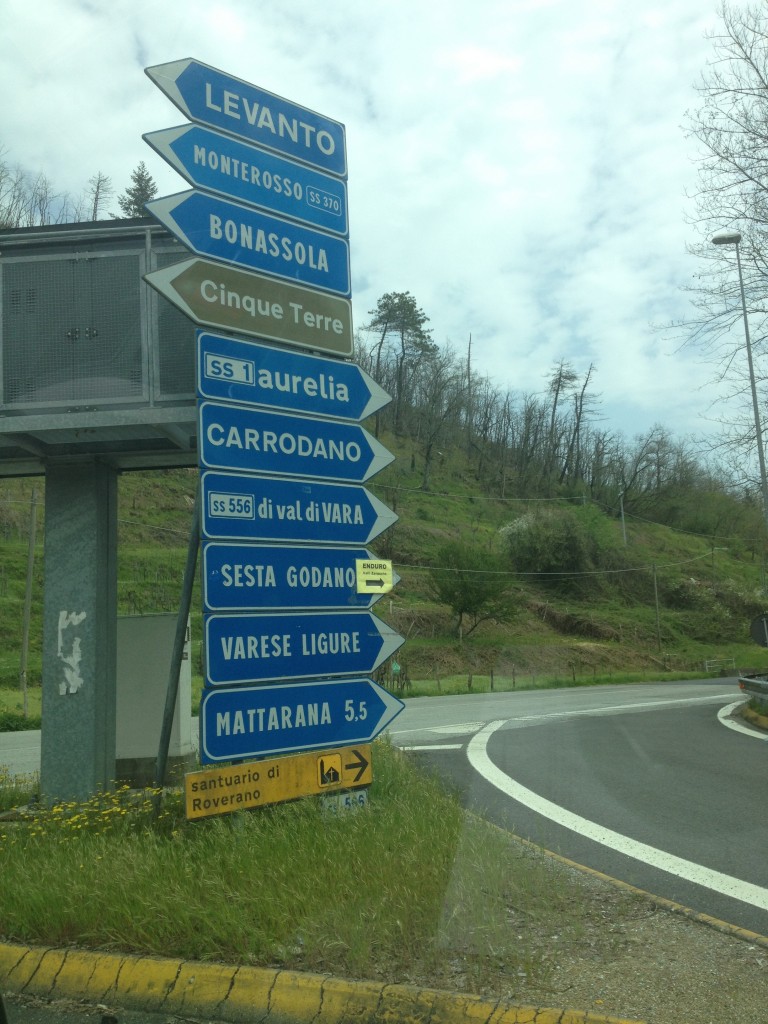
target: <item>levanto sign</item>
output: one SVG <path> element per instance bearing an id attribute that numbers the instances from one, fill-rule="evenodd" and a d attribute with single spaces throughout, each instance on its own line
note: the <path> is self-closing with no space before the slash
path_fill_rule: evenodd
<path id="1" fill-rule="evenodd" d="M 145 204 L 146 209 L 191 251 L 247 269 L 268 274 L 346 297 L 350 295 L 349 247 L 346 239 L 331 235 L 195 190 L 191 190 L 151 201 Z"/>
<path id="2" fill-rule="evenodd" d="M 198 393 L 204 398 L 249 405 L 263 406 L 314 415 L 357 421 L 364 419 L 388 404 L 391 399 L 366 372 L 356 364 L 312 356 L 199 331 L 197 335 L 198 353 Z"/>
<path id="3" fill-rule="evenodd" d="M 370 679 L 344 680 L 255 687 L 241 687 L 203 692 L 200 706 L 201 740 L 201 756 L 206 763 L 302 750 L 367 742 L 379 735 L 404 708 L 404 703 Z"/>
<path id="4" fill-rule="evenodd" d="M 185 125 L 145 134 L 143 139 L 194 186 L 256 206 L 279 215 L 299 220 L 326 231 L 346 236 L 348 229 L 346 185 L 344 181 L 197 125 Z"/>
<path id="5" fill-rule="evenodd" d="M 333 544 L 366 544 L 396 522 L 399 516 L 363 487 L 308 480 L 274 479 L 239 473 L 204 472 L 201 477 L 202 529 L 204 538 L 225 540 L 310 542 Z"/>
<path id="6" fill-rule="evenodd" d="M 296 613 L 215 614 L 207 616 L 205 624 L 207 667 L 207 684 L 213 687 L 286 680 L 314 679 L 372 672 L 405 643 L 403 638 L 369 611 L 338 611 L 334 612 Z"/>
<path id="7" fill-rule="evenodd" d="M 353 747 L 298 754 L 234 766 L 218 767 L 187 774 L 185 778 L 186 817 L 196 819 L 235 812 L 303 797 L 370 785 L 372 777 L 370 744 Z"/>
<path id="8" fill-rule="evenodd" d="M 147 68 L 145 72 L 153 81 L 189 119 L 213 127 L 342 177 L 347 173 L 344 125 L 193 59 L 184 59 Z"/>
<path id="9" fill-rule="evenodd" d="M 195 322 L 203 325 L 344 357 L 353 354 L 353 334 L 351 304 L 348 300 L 195 257 L 144 275 L 144 280 Z"/>
<path id="10" fill-rule="evenodd" d="M 289 476 L 308 477 L 361 483 L 374 476 L 395 458 L 379 441 L 358 425 L 271 412 L 239 406 L 206 402 L 200 403 L 198 411 L 198 442 L 201 465 L 206 468 Z"/>

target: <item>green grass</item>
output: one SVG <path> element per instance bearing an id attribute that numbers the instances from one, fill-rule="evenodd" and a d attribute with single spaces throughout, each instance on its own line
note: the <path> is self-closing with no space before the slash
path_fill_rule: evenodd
<path id="1" fill-rule="evenodd" d="M 0 733 L 31 730 L 39 730 L 41 726 L 41 688 L 37 686 L 27 686 L 26 697 L 26 714 L 25 710 L 25 696 L 18 684 L 5 687 L 0 681 Z M 2 755 L 0 751 L 0 767 L 2 763 Z"/>
<path id="2" fill-rule="evenodd" d="M 0 813 L 26 804 L 31 800 L 35 799 L 38 791 L 38 777 L 37 773 L 31 776 L 27 775 L 12 774 L 7 767 L 0 764 Z"/>
<path id="3" fill-rule="evenodd" d="M 0 853 L 3 881 L 0 891 L 0 935 L 5 940 L 57 946 L 74 945 L 251 964 L 276 964 L 354 976 L 407 978 L 414 964 L 437 977 L 453 955 L 468 957 L 473 984 L 482 985 L 483 964 L 503 958 L 510 971 L 544 972 L 538 945 L 550 931 L 579 931 L 580 905 L 576 884 L 554 879 L 552 863 L 515 844 L 509 836 L 464 813 L 457 800 L 387 743 L 374 744 L 374 782 L 367 807 L 345 815 L 329 816 L 315 798 L 198 822 L 184 820 L 179 795 L 166 796 L 160 818 L 154 818 L 152 794 L 126 791 L 26 814 L 16 821 L 0 820 Z M 527 920 L 525 936 L 510 928 L 510 905 Z M 11 791 L 15 799 L 30 797 L 30 786 Z M 0 794 L 9 792 L 10 780 L 0 772 Z"/>

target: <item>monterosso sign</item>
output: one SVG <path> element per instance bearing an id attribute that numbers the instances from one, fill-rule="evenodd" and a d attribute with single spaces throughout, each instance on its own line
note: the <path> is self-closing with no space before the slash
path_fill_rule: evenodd
<path id="1" fill-rule="evenodd" d="M 344 180 L 336 178 L 198 125 L 185 125 L 145 134 L 144 139 L 194 186 L 263 208 L 278 215 L 300 220 L 320 229 L 346 236 L 348 228 L 346 184 Z"/>

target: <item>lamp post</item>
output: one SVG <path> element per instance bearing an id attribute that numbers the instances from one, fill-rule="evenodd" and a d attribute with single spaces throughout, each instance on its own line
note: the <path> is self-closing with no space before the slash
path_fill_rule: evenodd
<path id="1" fill-rule="evenodd" d="M 741 232 L 734 230 L 730 231 L 726 230 L 715 233 L 711 240 L 714 245 L 735 245 L 743 316 L 746 349 L 755 428 L 764 516 L 768 524 L 768 478 L 766 474 L 766 467 L 763 440 L 755 378 L 742 270 L 741 266 L 739 244 L 742 238 Z"/>
<path id="2" fill-rule="evenodd" d="M 625 524 L 624 507 L 623 501 L 624 495 L 623 489 L 619 494 L 621 524 L 622 528 L 623 541 L 625 548 L 627 545 L 627 537 Z"/>

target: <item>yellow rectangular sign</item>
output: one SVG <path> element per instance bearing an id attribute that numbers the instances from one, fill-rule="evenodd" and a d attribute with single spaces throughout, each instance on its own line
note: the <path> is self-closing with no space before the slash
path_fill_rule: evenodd
<path id="1" fill-rule="evenodd" d="M 288 801 L 302 797 L 369 785 L 372 781 L 371 744 L 307 752 L 295 755 L 268 759 L 225 767 L 217 767 L 189 773 L 185 777 L 186 816 L 190 820 L 249 809 L 269 804 Z"/>
<path id="2" fill-rule="evenodd" d="M 357 593 L 387 593 L 393 589 L 393 568 L 391 560 L 372 560 L 356 559 L 356 585 Z"/>

